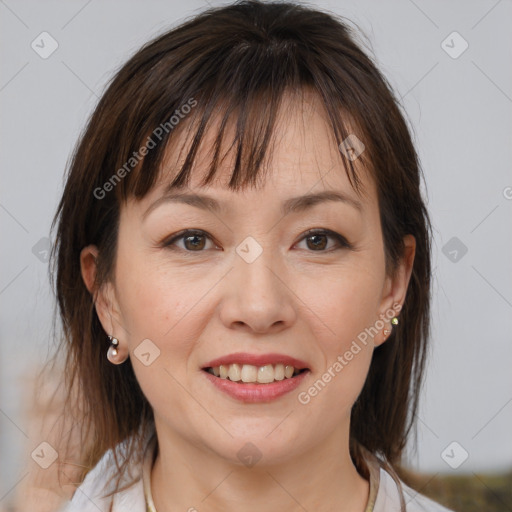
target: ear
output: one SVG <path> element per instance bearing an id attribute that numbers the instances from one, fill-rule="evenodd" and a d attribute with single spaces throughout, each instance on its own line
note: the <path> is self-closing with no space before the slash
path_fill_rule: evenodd
<path id="1" fill-rule="evenodd" d="M 385 328 L 390 331 L 393 327 L 391 323 L 390 312 L 395 311 L 394 316 L 398 317 L 405 301 L 407 290 L 412 272 L 416 247 L 416 241 L 413 235 L 408 234 L 403 238 L 404 244 L 404 249 L 403 254 L 395 271 L 393 276 L 387 276 L 385 282 L 383 289 L 383 294 L 380 306 L 379 316 L 385 323 L 385 327 L 374 337 L 374 345 L 377 346 L 385 342 L 388 337 L 382 333 Z"/>
<path id="2" fill-rule="evenodd" d="M 82 278 L 89 292 L 91 293 L 97 314 L 104 330 L 108 334 L 114 336 L 120 340 L 119 352 L 126 347 L 126 342 L 124 344 L 120 341 L 126 341 L 126 332 L 123 328 L 123 324 L 118 303 L 116 297 L 114 285 L 111 282 L 103 283 L 99 289 L 95 282 L 97 268 L 98 248 L 94 245 L 90 245 L 83 248 L 80 254 L 80 261 Z"/>

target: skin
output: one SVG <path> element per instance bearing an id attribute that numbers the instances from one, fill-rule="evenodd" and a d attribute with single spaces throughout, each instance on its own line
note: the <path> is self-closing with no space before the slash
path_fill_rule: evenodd
<path id="1" fill-rule="evenodd" d="M 144 212 L 162 193 L 175 164 L 183 157 L 181 138 L 173 142 L 161 181 L 140 201 L 131 200 L 122 206 L 114 281 L 105 285 L 97 296 L 96 309 L 105 331 L 120 339 L 119 358 L 130 355 L 139 384 L 154 409 L 159 450 L 151 475 L 153 499 L 158 512 L 195 509 L 203 511 L 268 510 L 365 511 L 369 493 L 369 483 L 358 473 L 349 456 L 350 411 L 363 386 L 374 349 L 387 339 L 381 330 L 306 406 L 297 401 L 299 392 L 307 390 L 348 349 L 359 333 L 371 326 L 395 304 L 404 304 L 416 246 L 412 236 L 405 237 L 405 253 L 394 276 L 387 275 L 375 182 L 361 167 L 364 195 L 358 196 L 347 179 L 340 154 L 327 125 L 323 108 L 314 94 L 306 94 L 304 104 L 286 96 L 268 176 L 260 187 L 240 192 L 229 191 L 226 185 L 232 162 L 228 157 L 214 184 L 200 188 L 201 170 L 207 161 L 205 149 L 215 133 L 211 131 L 193 173 L 189 191 L 202 192 L 225 203 L 225 210 L 218 213 L 179 203 L 163 202 L 143 219 Z M 216 389 L 205 377 L 201 367 L 213 358 L 239 351 L 259 354 L 277 351 L 306 361 L 311 371 L 299 388 L 269 403 L 241 403 Z M 322 190 L 338 190 L 362 204 L 360 212 L 348 203 L 325 201 L 308 210 L 283 216 L 279 208 L 284 199 Z M 82 277 L 91 292 L 98 248 L 87 246 L 81 253 Z M 160 349 L 160 355 L 149 367 L 142 364 L 132 353 L 143 339 L 149 339 Z M 264 252 L 250 265 L 234 251 L 247 236 L 253 236 Z M 162 244 L 183 229 L 204 230 L 211 238 L 198 238 L 199 250 L 182 238 L 176 242 L 174 251 Z M 328 229 L 344 236 L 354 247 L 341 248 L 335 238 L 305 239 L 304 233 L 311 228 Z M 248 442 L 253 442 L 263 457 L 251 468 L 243 466 L 236 453 Z"/>

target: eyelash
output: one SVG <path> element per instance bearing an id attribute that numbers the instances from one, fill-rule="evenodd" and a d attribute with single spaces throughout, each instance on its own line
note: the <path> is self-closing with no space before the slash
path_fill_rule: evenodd
<path id="1" fill-rule="evenodd" d="M 334 239 L 338 242 L 338 246 L 333 249 L 316 251 L 312 250 L 308 252 L 328 253 L 342 249 L 351 249 L 354 247 L 343 236 L 333 231 L 325 229 L 311 229 L 305 233 L 298 243 L 301 242 L 309 237 L 316 235 L 324 235 Z M 204 236 L 213 242 L 210 236 L 204 231 L 190 229 L 182 231 L 174 236 L 169 240 L 164 242 L 162 246 L 171 250 L 180 250 L 188 253 L 203 252 L 206 250 L 192 251 L 174 246 L 175 242 L 190 236 Z"/>

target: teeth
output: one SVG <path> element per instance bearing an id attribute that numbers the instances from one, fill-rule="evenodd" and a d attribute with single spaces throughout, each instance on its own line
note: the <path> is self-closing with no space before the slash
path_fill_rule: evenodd
<path id="1" fill-rule="evenodd" d="M 220 365 L 220 367 L 218 367 L 220 379 L 221 378 L 226 379 L 228 375 L 228 373 L 229 367 L 224 365 Z M 214 366 L 213 370 L 214 376 L 215 374 L 215 370 L 218 368 Z"/>
<path id="2" fill-rule="evenodd" d="M 228 376 L 231 381 L 240 381 L 241 379 L 241 366 L 235 363 L 230 365 L 229 366 Z"/>
<path id="3" fill-rule="evenodd" d="M 294 371 L 294 367 L 292 366 L 286 365 L 284 370 L 286 379 L 287 378 L 291 378 L 293 375 Z"/>
<path id="4" fill-rule="evenodd" d="M 269 383 L 274 381 L 275 377 L 275 372 L 273 367 L 274 366 L 269 364 L 269 365 L 262 366 L 257 369 L 257 381 L 260 383 Z M 253 367 L 251 368 L 255 368 L 257 367 Z"/>
<path id="5" fill-rule="evenodd" d="M 282 364 L 278 364 L 275 366 L 274 373 L 274 379 L 279 381 L 284 379 L 285 378 L 285 374 L 284 365 Z"/>
<path id="6" fill-rule="evenodd" d="M 277 364 L 275 365 L 269 364 L 259 367 L 252 365 L 245 364 L 243 365 L 235 363 L 228 365 L 221 365 L 218 367 L 209 368 L 209 372 L 218 377 L 237 382 L 241 381 L 245 383 L 270 383 L 292 377 L 301 371 L 290 365 Z"/>
<path id="7" fill-rule="evenodd" d="M 243 382 L 256 382 L 258 377 L 258 369 L 256 366 L 248 365 L 243 365 L 242 367 L 241 374 L 241 378 Z"/>

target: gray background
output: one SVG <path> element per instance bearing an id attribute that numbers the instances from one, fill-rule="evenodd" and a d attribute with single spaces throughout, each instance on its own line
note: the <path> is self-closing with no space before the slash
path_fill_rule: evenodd
<path id="1" fill-rule="evenodd" d="M 381 68 L 404 101 L 415 135 L 426 176 L 428 202 L 435 230 L 433 329 L 432 350 L 419 418 L 418 451 L 409 455 L 414 468 L 436 472 L 468 472 L 506 469 L 512 465 L 512 380 L 512 153 L 511 134 L 512 116 L 512 6 L 510 1 L 374 1 L 312 2 L 354 20 L 369 37 Z M 0 222 L 2 237 L 0 290 L 0 499 L 8 501 L 14 487 L 27 473 L 30 464 L 21 456 L 24 444 L 35 448 L 42 440 L 29 438 L 22 413 L 23 385 L 33 368 L 47 357 L 53 305 L 44 258 L 45 238 L 62 189 L 63 172 L 77 138 L 111 74 L 146 40 L 207 6 L 206 2 L 150 1 L 26 1 L 0 0 L 1 73 L 0 78 L 0 128 L 1 164 Z M 58 43 L 58 50 L 44 60 L 30 46 L 46 30 Z M 455 30 L 470 46 L 457 58 L 450 57 L 462 49 L 462 40 L 452 36 L 443 42 Z"/>

